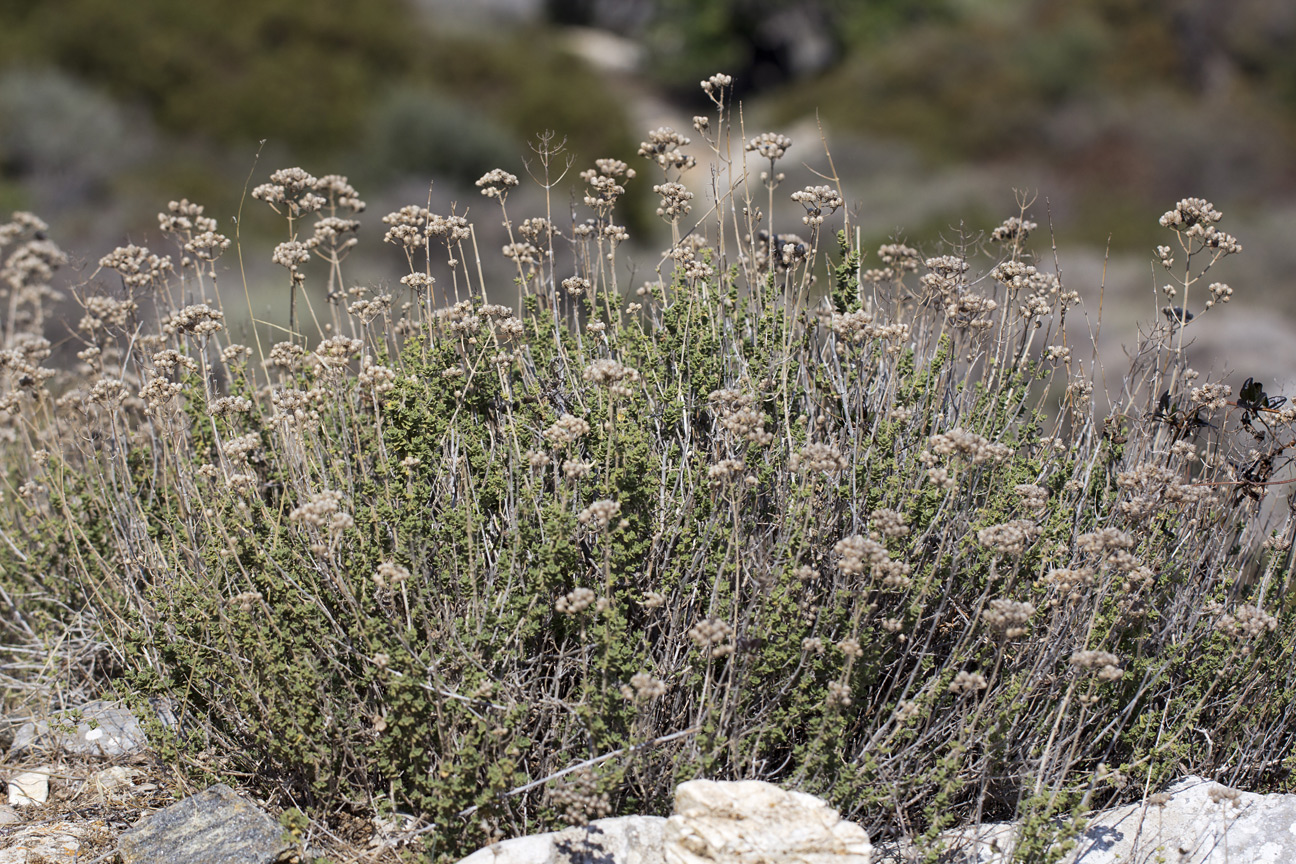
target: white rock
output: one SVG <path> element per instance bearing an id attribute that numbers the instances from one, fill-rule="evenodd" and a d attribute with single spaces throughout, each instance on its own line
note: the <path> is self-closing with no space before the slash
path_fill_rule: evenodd
<path id="1" fill-rule="evenodd" d="M 8 801 L 11 806 L 25 806 L 45 803 L 48 797 L 48 775 L 40 772 L 25 772 L 10 778 L 8 782 Z"/>
<path id="2" fill-rule="evenodd" d="M 663 830 L 666 820 L 660 817 L 642 816 L 629 816 L 596 820 L 587 826 L 576 826 L 561 831 L 534 835 L 508 840 L 483 848 L 461 860 L 460 864 L 583 864 L 662 864 Z"/>
<path id="3" fill-rule="evenodd" d="M 873 849 L 864 830 L 853 823 L 842 820 L 840 814 L 812 795 L 786 790 L 762 781 L 720 782 L 699 780 L 682 783 L 675 792 L 675 814 L 667 820 L 664 842 L 665 864 L 860 864 L 869 864 Z"/>
<path id="4" fill-rule="evenodd" d="M 1169 801 L 1162 806 L 1139 803 L 1089 814 L 1085 831 L 1076 838 L 1076 847 L 1062 859 L 1063 864 L 1116 864 L 1120 862 L 1167 861 L 1176 864 L 1288 864 L 1296 861 L 1296 794 L 1262 795 L 1236 791 L 1199 777 L 1188 777 L 1168 787 Z M 1009 824 L 987 824 L 979 827 L 958 830 L 941 835 L 947 849 L 944 860 L 961 864 L 1007 864 L 1012 860 L 1016 828 Z"/>
<path id="5" fill-rule="evenodd" d="M 91 830 L 91 826 L 86 822 L 56 821 L 21 827 L 4 835 L 0 852 L 0 864 L 28 864 L 39 861 L 73 864 L 86 859 L 80 853 L 82 843 Z"/>

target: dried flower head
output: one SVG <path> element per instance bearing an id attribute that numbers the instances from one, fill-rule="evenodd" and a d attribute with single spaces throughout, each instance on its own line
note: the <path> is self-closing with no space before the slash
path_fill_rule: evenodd
<path id="1" fill-rule="evenodd" d="M 758 135 L 746 143 L 745 148 L 747 152 L 753 152 L 768 160 L 771 164 L 783 157 L 792 143 L 791 139 L 786 136 L 770 132 L 766 132 Z"/>
<path id="2" fill-rule="evenodd" d="M 1006 638 L 1012 639 L 1024 636 L 1028 631 L 1029 620 L 1035 613 L 1035 607 L 1028 602 L 1018 601 L 1000 598 L 989 601 L 988 608 L 982 611 L 982 617 L 988 625 L 997 630 L 1002 631 Z"/>
<path id="3" fill-rule="evenodd" d="M 499 169 L 493 169 L 477 180 L 475 185 L 480 188 L 482 195 L 491 198 L 497 198 L 503 203 L 509 191 L 520 184 L 517 176 Z"/>
<path id="4" fill-rule="evenodd" d="M 725 621 L 718 619 L 705 619 L 695 624 L 689 631 L 688 636 L 698 648 L 714 658 L 718 658 L 734 653 L 734 646 L 730 641 L 733 635 L 733 628 Z"/>

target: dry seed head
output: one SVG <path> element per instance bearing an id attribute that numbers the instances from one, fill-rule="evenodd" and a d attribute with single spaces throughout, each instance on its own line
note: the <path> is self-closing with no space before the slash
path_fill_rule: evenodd
<path id="1" fill-rule="evenodd" d="M 1094 575 L 1092 570 L 1086 567 L 1062 568 L 1050 570 L 1043 580 L 1066 596 L 1067 600 L 1073 602 L 1082 598 L 1082 589 L 1094 585 Z"/>
<path id="2" fill-rule="evenodd" d="M 1113 527 L 1107 527 L 1096 531 L 1083 534 L 1077 538 L 1076 547 L 1079 552 L 1096 556 L 1101 556 L 1117 550 L 1129 551 L 1135 547 L 1136 541 L 1133 536 Z"/>
<path id="3" fill-rule="evenodd" d="M 539 263 L 541 255 L 539 249 L 529 242 L 505 244 L 502 248 L 503 257 L 520 265 L 527 265 L 533 267 Z"/>
<path id="4" fill-rule="evenodd" d="M 669 182 L 653 186 L 653 192 L 661 197 L 661 202 L 656 212 L 660 216 L 671 222 L 676 222 L 691 211 L 691 201 L 695 196 L 684 185 L 676 182 Z"/>
<path id="5" fill-rule="evenodd" d="M 555 603 L 556 611 L 568 615 L 574 615 L 584 611 L 595 604 L 597 599 L 595 594 L 591 589 L 584 587 L 579 587 L 559 598 Z"/>
<path id="6" fill-rule="evenodd" d="M 542 433 L 544 438 L 557 448 L 566 447 L 590 432 L 591 428 L 586 420 L 564 413 L 560 419 Z"/>
<path id="7" fill-rule="evenodd" d="M 1203 198 L 1187 198 L 1179 200 L 1174 209 L 1163 214 L 1159 221 L 1161 226 L 1177 229 L 1215 223 L 1222 219 L 1223 214 L 1215 209 L 1212 203 Z"/>
<path id="8" fill-rule="evenodd" d="M 806 211 L 806 215 L 802 217 L 803 224 L 813 227 L 821 226 L 825 219 L 824 210 L 831 214 L 844 205 L 844 200 L 834 188 L 826 185 L 806 186 L 803 190 L 791 194 L 791 200 L 801 204 Z"/>
<path id="9" fill-rule="evenodd" d="M 601 531 L 607 529 L 612 520 L 620 516 L 621 506 L 619 502 L 605 499 L 594 502 L 579 512 L 577 517 L 580 524 L 591 525 Z"/>
<path id="10" fill-rule="evenodd" d="M 587 767 L 561 778 L 550 790 L 549 797 L 552 804 L 563 809 L 563 816 L 569 824 L 580 825 L 608 816 L 611 812 L 611 802 L 607 793 L 599 791 L 597 778 Z"/>
<path id="11" fill-rule="evenodd" d="M 959 671 L 949 686 L 949 691 L 956 694 L 969 696 L 987 688 L 988 683 L 985 677 L 978 672 Z"/>
<path id="12" fill-rule="evenodd" d="M 90 296 L 81 301 L 85 314 L 78 324 L 78 329 L 90 334 L 107 326 L 122 328 L 126 327 L 138 309 L 138 305 L 133 301 L 116 299 L 103 296 Z"/>
<path id="13" fill-rule="evenodd" d="M 226 441 L 221 449 L 227 459 L 240 465 L 245 465 L 252 454 L 262 447 L 261 436 L 257 433 L 249 433 L 245 435 L 232 438 Z"/>
<path id="14" fill-rule="evenodd" d="M 1233 613 L 1224 615 L 1219 618 L 1218 627 L 1228 637 L 1238 640 L 1256 640 L 1267 632 L 1275 631 L 1279 621 L 1260 607 L 1249 604 L 1242 604 Z M 1250 646 L 1244 649 L 1248 654 Z"/>
<path id="15" fill-rule="evenodd" d="M 643 700 L 651 699 L 665 694 L 669 688 L 665 682 L 649 674 L 641 672 L 631 676 L 630 685 L 634 689 L 636 698 Z"/>
<path id="16" fill-rule="evenodd" d="M 714 658 L 719 658 L 733 653 L 734 647 L 730 641 L 733 635 L 733 628 L 725 621 L 718 619 L 705 619 L 697 623 L 689 630 L 688 635 L 698 649 L 707 653 Z"/>
<path id="17" fill-rule="evenodd" d="M 955 477 L 944 467 L 932 467 L 927 470 L 927 478 L 929 483 L 946 491 L 951 491 L 957 488 L 957 482 Z"/>
<path id="18" fill-rule="evenodd" d="M 250 613 L 253 609 L 262 599 L 262 594 L 258 591 L 248 591 L 236 595 L 230 598 L 229 603 L 244 613 Z"/>
<path id="19" fill-rule="evenodd" d="M 898 511 L 886 508 L 880 508 L 872 513 L 870 517 L 870 526 L 888 539 L 903 537 L 911 533 L 905 516 Z"/>
<path id="20" fill-rule="evenodd" d="M 1036 523 L 1030 520 L 1019 519 L 981 529 L 977 533 L 978 541 L 998 554 L 1017 556 L 1023 554 L 1028 546 L 1038 538 L 1040 530 Z"/>
<path id="21" fill-rule="evenodd" d="M 475 185 L 481 189 L 481 195 L 491 198 L 496 198 L 503 202 L 507 195 L 509 190 L 518 186 L 519 182 L 516 176 L 501 169 L 493 169 L 477 180 Z"/>
<path id="22" fill-rule="evenodd" d="M 1049 495 L 1047 488 L 1034 484 L 1019 484 L 1014 487 L 1015 493 L 1021 498 L 1022 504 L 1026 508 L 1037 512 L 1046 508 Z"/>
<path id="23" fill-rule="evenodd" d="M 789 461 L 789 467 L 794 471 L 813 471 L 831 473 L 843 470 L 848 466 L 839 449 L 834 446 L 823 443 L 813 443 L 808 445 L 801 451 L 792 455 Z"/>
<path id="24" fill-rule="evenodd" d="M 602 358 L 595 361 L 585 368 L 582 376 L 585 381 L 607 387 L 610 393 L 615 396 L 629 396 L 632 391 L 626 384 L 638 383 L 640 377 L 639 372 L 633 368 L 627 367 L 615 360 L 608 358 Z"/>
<path id="25" fill-rule="evenodd" d="M 895 722 L 902 725 L 906 723 L 911 719 L 917 716 L 920 710 L 918 703 L 912 700 L 908 700 L 900 703 L 894 715 Z"/>
<path id="26" fill-rule="evenodd" d="M 1012 448 L 1005 445 L 993 443 L 979 434 L 957 427 L 943 433 L 931 436 L 929 440 L 929 447 L 936 455 L 944 457 L 959 456 L 969 460 L 976 466 L 990 462 L 996 464 L 1003 463 L 1012 453 Z"/>
<path id="27" fill-rule="evenodd" d="M 792 143 L 791 139 L 786 136 L 770 132 L 766 132 L 758 135 L 747 143 L 745 148 L 747 152 L 754 152 L 772 163 L 783 157 Z"/>
<path id="28" fill-rule="evenodd" d="M 1083 650 L 1073 654 L 1069 661 L 1074 666 L 1080 669 L 1097 670 L 1097 676 L 1100 680 L 1107 681 L 1117 680 L 1124 675 L 1120 658 L 1109 652 L 1093 650 Z"/>
<path id="29" fill-rule="evenodd" d="M 1037 223 L 1014 216 L 1007 219 L 991 233 L 991 242 L 1000 243 L 1011 243 L 1024 240 L 1038 227 Z"/>
<path id="30" fill-rule="evenodd" d="M 1030 619 L 1036 611 L 1032 604 L 1002 598 L 989 601 L 989 608 L 982 611 L 982 617 L 989 626 L 1004 633 L 1005 637 L 1011 639 L 1026 635 Z"/>
<path id="31" fill-rule="evenodd" d="M 223 312 L 213 309 L 204 303 L 188 306 L 164 318 L 161 324 L 163 332 L 169 335 L 189 333 L 199 337 L 205 337 L 223 329 Z"/>
<path id="32" fill-rule="evenodd" d="M 849 685 L 835 681 L 827 684 L 828 698 L 828 702 L 830 706 L 843 707 L 841 708 L 849 707 L 853 702 Z"/>
<path id="33" fill-rule="evenodd" d="M 147 247 L 132 245 L 116 248 L 108 255 L 100 259 L 99 266 L 116 270 L 128 288 L 141 288 L 156 284 L 162 280 L 165 274 L 173 270 L 172 262 L 169 256 L 158 256 L 150 252 Z"/>
<path id="34" fill-rule="evenodd" d="M 863 656 L 863 651 L 860 642 L 855 638 L 851 637 L 842 640 L 837 646 L 848 660 L 852 660 L 857 659 Z"/>
<path id="35" fill-rule="evenodd" d="M 703 91 L 714 99 L 720 91 L 732 84 L 732 80 L 731 76 L 721 73 L 717 73 L 702 81 L 700 85 Z"/>
<path id="36" fill-rule="evenodd" d="M 721 483 L 741 476 L 746 467 L 745 463 L 738 459 L 724 459 L 708 468 L 708 479 L 714 482 Z"/>
<path id="37" fill-rule="evenodd" d="M 696 158 L 684 154 L 680 148 L 691 143 L 690 139 L 678 133 L 670 127 L 661 127 L 648 133 L 648 140 L 641 143 L 637 155 L 653 160 L 664 170 L 673 170 L 682 171 L 696 166 Z"/>
<path id="38" fill-rule="evenodd" d="M 358 197 L 357 191 L 350 185 L 347 177 L 343 175 L 331 174 L 317 179 L 314 185 L 314 191 L 323 194 L 331 206 L 348 210 L 354 213 L 363 212 L 366 208 L 366 203 Z"/>
<path id="39" fill-rule="evenodd" d="M 593 463 L 584 461 L 569 459 L 565 459 L 562 464 L 562 471 L 565 478 L 571 480 L 578 480 L 589 476 L 593 468 Z"/>
<path id="40" fill-rule="evenodd" d="M 315 357 L 324 368 L 334 370 L 343 368 L 348 365 L 352 357 L 360 351 L 362 344 L 360 340 L 338 335 L 322 341 L 315 350 Z"/>
<path id="41" fill-rule="evenodd" d="M 303 523 L 310 526 L 319 528 L 331 523 L 334 517 L 340 513 L 340 506 L 343 496 L 341 492 L 332 490 L 324 490 L 309 497 L 305 503 L 293 509 L 289 515 L 290 521 Z"/>
<path id="42" fill-rule="evenodd" d="M 1236 808 L 1241 808 L 1240 798 L 1241 794 L 1239 790 L 1218 785 L 1214 785 L 1207 793 L 1213 803 L 1226 807 L 1230 805 Z"/>

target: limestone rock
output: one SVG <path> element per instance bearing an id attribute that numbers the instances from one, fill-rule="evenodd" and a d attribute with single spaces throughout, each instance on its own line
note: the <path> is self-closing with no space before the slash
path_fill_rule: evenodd
<path id="1" fill-rule="evenodd" d="M 1076 847 L 1062 859 L 1063 864 L 1111 864 L 1160 860 L 1184 864 L 1285 864 L 1296 860 L 1296 794 L 1262 795 L 1237 791 L 1199 777 L 1187 777 L 1166 789 L 1169 799 L 1162 806 L 1144 802 L 1089 814 L 1087 829 L 1076 838 Z M 957 864 L 1007 864 L 1012 860 L 1016 828 L 1010 824 L 989 824 L 944 834 L 946 853 L 942 859 Z M 886 862 L 905 860 L 898 850 L 881 859 Z"/>
<path id="2" fill-rule="evenodd" d="M 48 799 L 49 790 L 48 774 L 41 772 L 24 772 L 8 778 L 8 804 L 15 807 L 42 804 Z"/>
<path id="3" fill-rule="evenodd" d="M 223 784 L 216 784 L 206 790 L 141 819 L 134 827 L 119 838 L 118 851 L 124 864 L 268 864 L 294 847 L 285 838 L 285 832 L 278 822 Z"/>
<path id="4" fill-rule="evenodd" d="M 1171 799 L 1162 807 L 1139 803 L 1099 813 L 1081 837 L 1072 860 L 1077 864 L 1111 864 L 1164 855 L 1167 860 L 1191 864 L 1282 864 L 1296 860 L 1296 794 L 1262 795 L 1237 791 L 1198 777 L 1188 777 L 1165 790 Z"/>
<path id="5" fill-rule="evenodd" d="M 842 820 L 837 812 L 812 795 L 786 790 L 762 781 L 721 782 L 698 780 L 680 784 L 675 793 L 675 814 L 667 820 L 664 842 L 664 864 L 869 864 L 873 849 L 865 831 L 856 824 Z"/>
<path id="6" fill-rule="evenodd" d="M 91 828 L 84 822 L 59 820 L 55 821 L 42 821 L 36 824 L 15 827 L 0 838 L 0 864 L 32 864 L 38 862 L 75 864 L 86 860 L 81 851 Z"/>
<path id="7" fill-rule="evenodd" d="M 15 735 L 12 747 L 14 752 L 35 748 L 57 749 L 76 754 L 118 756 L 144 749 L 146 742 L 145 735 L 136 717 L 118 703 L 95 700 L 80 707 L 81 719 L 72 730 L 70 719 L 65 725 L 56 719 L 52 726 L 48 721 L 29 722 L 20 727 Z"/>
<path id="8" fill-rule="evenodd" d="M 508 840 L 483 848 L 461 860 L 458 864 L 663 864 L 662 847 L 665 818 L 649 816 L 628 816 L 596 820 L 585 826 L 576 826 L 560 831 L 534 835 Z"/>

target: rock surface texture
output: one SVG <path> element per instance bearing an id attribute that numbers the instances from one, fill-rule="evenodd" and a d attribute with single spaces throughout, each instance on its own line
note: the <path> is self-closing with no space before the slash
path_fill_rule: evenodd
<path id="1" fill-rule="evenodd" d="M 690 781 L 676 788 L 674 815 L 669 818 L 634 816 L 596 820 L 589 825 L 505 841 L 484 848 L 461 860 L 460 864 L 869 864 L 872 847 L 863 829 L 840 818 L 839 814 L 815 796 L 788 791 L 761 781 L 722 782 Z"/>
<path id="2" fill-rule="evenodd" d="M 124 864 L 269 864 L 294 847 L 286 841 L 284 829 L 272 818 L 224 784 L 216 784 L 201 793 L 191 796 L 145 818 L 119 838 L 118 851 Z"/>
<path id="3" fill-rule="evenodd" d="M 841 819 L 838 813 L 817 797 L 758 781 L 721 782 L 698 780 L 681 784 L 676 790 L 674 814 L 667 820 L 664 841 L 664 864 L 869 864 L 873 850 L 866 833 L 859 826 Z"/>
<path id="4" fill-rule="evenodd" d="M 461 860 L 460 864 L 663 864 L 662 846 L 666 818 L 646 816 L 630 816 L 595 820 L 587 826 L 577 826 L 560 831 L 528 836 L 505 841 L 484 848 Z"/>
<path id="5" fill-rule="evenodd" d="M 30 722 L 23 725 L 15 735 L 11 749 L 16 752 L 32 749 L 62 750 L 71 753 L 89 755 L 118 756 L 141 750 L 146 746 L 146 738 L 138 720 L 128 710 L 116 703 L 101 701 L 93 701 L 81 706 L 79 720 L 56 721 L 53 727 L 46 721 Z"/>
<path id="6" fill-rule="evenodd" d="M 1086 830 L 1076 838 L 1076 847 L 1062 859 L 1063 864 L 1137 864 L 1144 862 L 1172 862 L 1176 864 L 1289 864 L 1296 861 L 1296 794 L 1262 795 L 1237 791 L 1200 777 L 1188 777 L 1170 786 L 1159 798 L 1091 814 Z M 1009 864 L 1014 846 L 1014 826 L 1007 824 L 987 824 L 978 829 L 950 832 L 942 837 L 947 843 L 946 860 L 960 864 Z M 888 864 L 908 860 L 900 851 L 890 850 L 874 864 Z"/>

